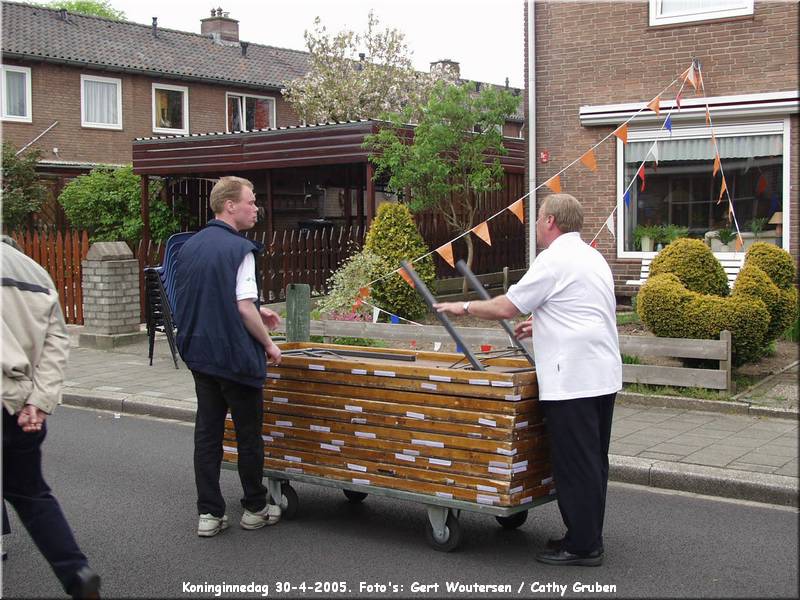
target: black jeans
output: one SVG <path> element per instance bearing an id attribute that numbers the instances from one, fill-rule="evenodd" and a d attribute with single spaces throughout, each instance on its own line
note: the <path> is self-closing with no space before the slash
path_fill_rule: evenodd
<path id="1" fill-rule="evenodd" d="M 542 401 L 551 448 L 551 459 L 559 509 L 567 531 L 563 549 L 576 554 L 588 553 L 603 547 L 603 529 L 609 465 L 608 454 L 615 397 L 615 393 L 601 396 L 557 401 Z"/>
<path id="2" fill-rule="evenodd" d="M 46 436 L 46 424 L 43 424 L 41 431 L 25 433 L 17 423 L 17 418 L 3 409 L 3 499 L 11 504 L 37 547 L 51 567 L 67 593 L 75 582 L 76 573 L 88 564 L 86 556 L 80 550 L 58 502 L 43 478 L 41 464 L 41 446 Z M 7 533 L 8 523 L 4 507 L 3 532 Z"/>
<path id="3" fill-rule="evenodd" d="M 230 410 L 236 433 L 238 452 L 238 471 L 244 494 L 241 503 L 244 508 L 252 512 L 262 511 L 267 501 L 267 491 L 263 483 L 264 444 L 261 436 L 263 420 L 263 397 L 261 389 L 248 386 L 226 379 L 192 371 L 198 401 L 195 427 L 194 470 L 198 497 L 197 504 L 198 514 L 210 514 L 221 518 L 225 513 L 225 502 L 220 489 L 220 471 L 223 454 L 223 439 L 226 414 Z"/>

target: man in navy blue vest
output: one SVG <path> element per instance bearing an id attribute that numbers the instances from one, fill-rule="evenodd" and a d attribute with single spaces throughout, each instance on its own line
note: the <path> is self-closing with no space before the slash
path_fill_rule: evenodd
<path id="1" fill-rule="evenodd" d="M 267 491 L 263 483 L 264 446 L 261 435 L 263 418 L 262 393 L 267 360 L 278 365 L 281 358 L 280 348 L 270 339 L 268 328 L 274 329 L 281 322 L 277 314 L 259 305 L 259 291 L 255 260 L 262 246 L 243 237 L 239 232 L 252 228 L 256 223 L 258 211 L 251 181 L 238 177 L 222 177 L 211 191 L 210 204 L 215 216 L 204 229 L 190 238 L 179 250 L 176 268 L 176 301 L 177 343 L 181 356 L 194 376 L 198 404 L 196 417 L 194 462 L 199 520 L 197 535 L 210 538 L 229 527 L 219 483 L 226 413 L 230 411 L 237 437 L 239 477 L 243 488 L 241 527 L 250 530 L 276 523 L 280 517 L 280 507 L 267 503 Z"/>

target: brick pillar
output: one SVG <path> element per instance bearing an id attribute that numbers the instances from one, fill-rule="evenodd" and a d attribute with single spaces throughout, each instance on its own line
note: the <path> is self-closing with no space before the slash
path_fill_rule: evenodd
<path id="1" fill-rule="evenodd" d="M 86 258 L 82 263 L 83 277 L 82 281 L 83 292 L 84 329 L 79 338 L 79 345 L 105 349 L 136 342 L 146 339 L 146 332 L 140 331 L 140 317 L 139 264 L 125 242 L 98 242 L 91 246 Z"/>

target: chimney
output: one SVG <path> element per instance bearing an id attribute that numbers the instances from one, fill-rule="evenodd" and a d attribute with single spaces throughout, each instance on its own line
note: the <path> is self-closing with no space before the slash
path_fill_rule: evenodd
<path id="1" fill-rule="evenodd" d="M 153 37 L 158 37 L 157 31 L 158 23 L 158 18 L 156 17 L 152 17 L 152 33 Z"/>
<path id="2" fill-rule="evenodd" d="M 239 42 L 239 24 L 238 20 L 233 19 L 228 16 L 229 13 L 223 13 L 222 7 L 217 9 L 211 9 L 211 17 L 207 18 L 201 20 L 201 35 L 218 38 L 224 41 L 235 42 Z"/>
<path id="3" fill-rule="evenodd" d="M 249 42 L 243 41 L 240 42 L 241 50 L 241 55 L 246 58 L 247 54 L 247 50 L 249 45 Z"/>
<path id="4" fill-rule="evenodd" d="M 444 59 L 430 63 L 430 73 L 438 79 L 446 79 L 454 82 L 460 79 L 460 66 L 459 62 L 448 59 Z"/>
<path id="5" fill-rule="evenodd" d="M 58 18 L 63 21 L 67 21 L 67 13 L 68 13 L 67 9 L 62 8 L 57 12 L 59 12 L 59 16 Z"/>

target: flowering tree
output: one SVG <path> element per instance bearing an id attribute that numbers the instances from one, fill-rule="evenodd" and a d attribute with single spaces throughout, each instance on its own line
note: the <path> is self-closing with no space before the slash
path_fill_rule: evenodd
<path id="1" fill-rule="evenodd" d="M 409 106 L 418 106 L 425 101 L 433 80 L 429 74 L 417 72 L 413 67 L 404 34 L 393 28 L 380 29 L 377 17 L 370 10 L 366 32 L 357 34 L 351 30 L 344 30 L 332 36 L 316 17 L 313 31 L 305 31 L 305 40 L 309 55 L 309 69 L 307 74 L 290 82 L 282 92 L 300 118 L 309 123 L 353 120 L 363 118 L 377 118 L 386 113 L 398 112 Z"/>

